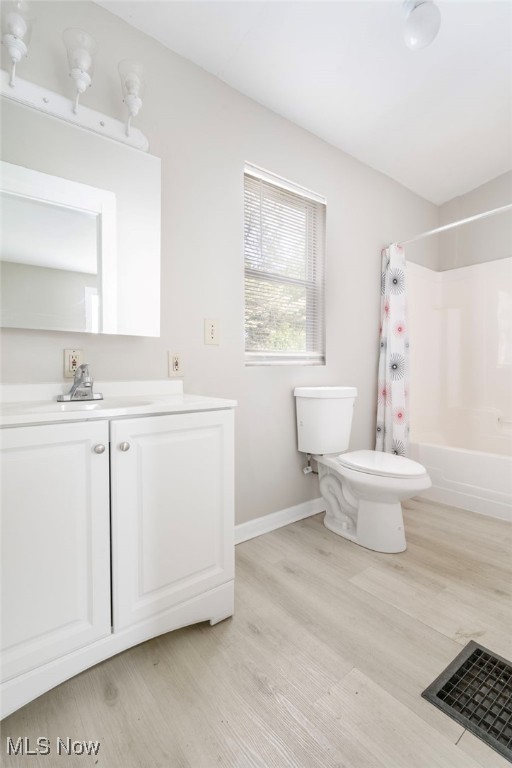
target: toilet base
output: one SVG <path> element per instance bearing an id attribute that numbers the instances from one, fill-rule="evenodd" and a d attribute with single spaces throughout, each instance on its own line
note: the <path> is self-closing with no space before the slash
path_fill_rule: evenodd
<path id="1" fill-rule="evenodd" d="M 406 543 L 401 501 L 409 499 L 430 487 L 431 481 L 425 470 L 418 464 L 419 472 L 411 476 L 387 473 L 364 472 L 345 465 L 336 457 L 324 456 L 313 456 L 318 464 L 320 492 L 326 504 L 325 526 L 333 532 L 365 548 L 382 553 L 399 553 L 406 550 Z M 387 456 L 387 463 L 396 459 L 398 469 L 401 465 L 398 457 Z M 373 452 L 360 452 L 371 456 L 365 460 L 371 462 Z M 413 464 L 412 468 L 416 473 L 417 467 Z M 357 452 L 351 455 L 357 457 Z"/>
<path id="2" fill-rule="evenodd" d="M 356 527 L 356 532 L 351 531 L 347 523 L 326 512 L 324 519 L 324 524 L 329 530 L 358 545 L 371 550 L 384 553 L 397 553 L 405 551 L 407 547 L 406 543 L 401 502 L 380 502 L 360 499 L 357 506 Z"/>
<path id="3" fill-rule="evenodd" d="M 402 498 L 410 498 L 417 489 L 408 485 L 397 490 L 395 479 L 386 486 L 388 479 L 365 476 L 363 473 L 343 469 L 344 476 L 322 459 L 318 460 L 320 492 L 326 503 L 325 527 L 340 536 L 370 550 L 386 553 L 398 553 L 406 550 L 406 542 L 402 510 L 399 496 L 401 491 Z"/>

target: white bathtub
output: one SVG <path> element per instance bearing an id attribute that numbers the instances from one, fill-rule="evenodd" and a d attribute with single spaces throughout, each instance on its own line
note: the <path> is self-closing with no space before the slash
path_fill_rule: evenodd
<path id="1" fill-rule="evenodd" d="M 433 444 L 416 442 L 410 444 L 409 457 L 424 465 L 432 479 L 432 487 L 420 495 L 421 497 L 512 522 L 512 457 Z"/>

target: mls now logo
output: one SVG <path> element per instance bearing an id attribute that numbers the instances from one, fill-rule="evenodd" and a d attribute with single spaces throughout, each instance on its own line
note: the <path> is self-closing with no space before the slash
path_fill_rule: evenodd
<path id="1" fill-rule="evenodd" d="M 6 750 L 8 755 L 49 755 L 52 751 L 50 740 L 46 737 L 38 737 L 31 746 L 29 737 L 20 737 L 15 741 L 9 736 L 7 740 Z M 73 740 L 69 737 L 63 740 L 60 737 L 56 739 L 55 750 L 58 755 L 97 755 L 100 748 L 100 741 L 85 741 Z"/>

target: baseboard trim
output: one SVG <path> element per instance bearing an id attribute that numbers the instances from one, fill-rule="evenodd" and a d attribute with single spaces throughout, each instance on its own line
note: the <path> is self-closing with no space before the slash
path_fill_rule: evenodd
<path id="1" fill-rule="evenodd" d="M 325 511 L 325 503 L 323 498 L 317 498 L 306 502 L 265 515 L 235 526 L 235 544 L 238 544 L 276 529 L 289 524 Z"/>

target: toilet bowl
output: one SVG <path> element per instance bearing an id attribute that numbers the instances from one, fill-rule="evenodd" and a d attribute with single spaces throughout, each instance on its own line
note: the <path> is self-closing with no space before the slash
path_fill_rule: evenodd
<path id="1" fill-rule="evenodd" d="M 320 488 L 326 507 L 324 523 L 329 530 L 365 548 L 386 553 L 397 553 L 406 550 L 406 543 L 401 502 L 430 487 L 431 482 L 427 472 L 421 464 L 403 457 L 371 450 L 363 450 L 346 453 L 350 436 L 353 410 L 357 393 L 355 387 L 300 387 L 295 389 L 299 451 L 306 453 L 317 462 Z"/>
<path id="2" fill-rule="evenodd" d="M 401 502 L 430 487 L 431 481 L 425 469 L 421 464 L 402 457 L 369 450 L 362 450 L 334 456 L 314 456 L 318 464 L 320 491 L 326 503 L 325 526 L 330 530 L 368 549 L 388 553 L 397 553 L 406 550 L 406 543 Z"/>

